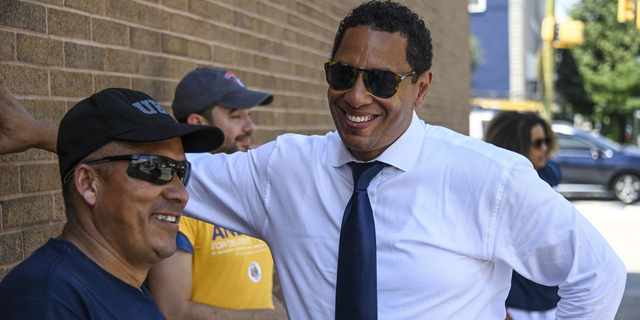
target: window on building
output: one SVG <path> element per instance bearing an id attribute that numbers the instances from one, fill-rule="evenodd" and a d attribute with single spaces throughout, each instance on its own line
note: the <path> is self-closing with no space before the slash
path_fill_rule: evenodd
<path id="1" fill-rule="evenodd" d="M 486 11 L 486 7 L 487 5 L 486 0 L 469 0 L 468 7 L 468 11 L 471 13 L 481 13 Z"/>

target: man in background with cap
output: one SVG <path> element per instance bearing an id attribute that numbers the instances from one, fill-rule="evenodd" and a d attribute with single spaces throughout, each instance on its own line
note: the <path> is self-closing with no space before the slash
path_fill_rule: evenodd
<path id="1" fill-rule="evenodd" d="M 280 302 L 272 295 L 273 281 L 273 262 L 269 248 L 263 241 L 214 225 L 183 216 L 180 222 L 176 254 L 156 265 L 150 271 L 148 279 L 149 289 L 164 315 L 169 319 L 286 319 L 286 312 Z M 249 149 L 251 135 L 255 127 L 249 116 L 250 109 L 259 105 L 269 105 L 273 100 L 272 94 L 248 90 L 236 75 L 229 71 L 213 68 L 198 68 L 185 76 L 177 87 L 172 107 L 174 115 L 179 122 L 197 125 L 215 125 L 223 131 L 225 138 L 223 145 L 211 153 L 232 153 Z"/>
<path id="2" fill-rule="evenodd" d="M 172 255 L 176 250 L 175 240 L 181 215 L 189 197 L 185 188 L 190 174 L 190 164 L 186 161 L 184 152 L 202 152 L 219 147 L 223 140 L 222 132 L 216 127 L 179 124 L 146 94 L 126 89 L 106 89 L 76 104 L 61 120 L 55 150 L 58 154 L 67 221 L 60 236 L 50 240 L 12 270 L 0 284 L 0 319 L 164 319 L 152 297 L 142 284 L 151 266 Z M 26 121 L 34 121 L 0 80 L 0 102 L 9 108 L 6 112 Z"/>

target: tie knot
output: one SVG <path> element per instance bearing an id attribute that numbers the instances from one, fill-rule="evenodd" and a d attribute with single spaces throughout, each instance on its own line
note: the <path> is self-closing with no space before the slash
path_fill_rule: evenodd
<path id="1" fill-rule="evenodd" d="M 388 166 L 388 164 L 376 161 L 372 162 L 366 163 L 358 163 L 354 162 L 350 163 L 352 171 L 354 182 L 354 190 L 366 190 L 371 181 L 384 167 Z"/>

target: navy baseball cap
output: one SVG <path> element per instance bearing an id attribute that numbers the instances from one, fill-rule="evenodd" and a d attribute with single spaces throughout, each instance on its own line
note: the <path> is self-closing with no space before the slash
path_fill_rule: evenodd
<path id="1" fill-rule="evenodd" d="M 128 89 L 116 88 L 109 88 L 94 94 L 78 103 L 68 111 L 61 121 L 58 132 L 57 147 L 61 177 L 65 177 L 68 172 L 72 170 L 78 162 L 96 150 L 113 140 L 118 140 L 132 142 L 157 142 L 181 137 L 185 152 L 209 152 L 220 147 L 224 141 L 224 135 L 218 127 L 184 124 L 180 124 L 170 115 L 153 99 L 145 93 Z"/>
<path id="2" fill-rule="evenodd" d="M 191 113 L 200 113 L 209 108 L 217 105 L 235 109 L 246 109 L 261 105 L 269 105 L 273 100 L 273 95 L 262 92 L 249 90 L 235 74 L 226 70 L 214 68 L 199 68 L 192 71 L 185 76 L 177 86 L 172 107 L 175 118 L 182 121 L 188 117 Z"/>

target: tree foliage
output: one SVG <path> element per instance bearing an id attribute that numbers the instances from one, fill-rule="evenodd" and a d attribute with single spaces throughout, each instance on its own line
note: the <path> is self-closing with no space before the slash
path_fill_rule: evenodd
<path id="1" fill-rule="evenodd" d="M 581 0 L 568 12 L 574 19 L 583 21 L 585 25 L 584 42 L 581 46 L 576 46 L 562 54 L 562 62 L 558 64 L 558 78 L 564 80 L 557 84 L 559 94 L 579 111 L 587 111 L 590 102 L 592 106 L 591 116 L 595 119 L 602 119 L 607 116 L 624 122 L 636 109 L 640 109 L 640 31 L 633 22 L 621 23 L 617 22 L 617 12 L 618 0 Z M 618 127 L 625 125 L 618 122 Z M 581 92 L 585 92 L 581 98 Z M 618 140 L 623 139 L 619 135 Z M 573 62 L 575 67 L 570 66 Z"/>
<path id="2" fill-rule="evenodd" d="M 472 72 L 479 66 L 485 63 L 483 50 L 479 40 L 475 36 L 471 35 L 469 39 L 470 58 L 470 64 L 471 62 L 470 68 Z"/>

